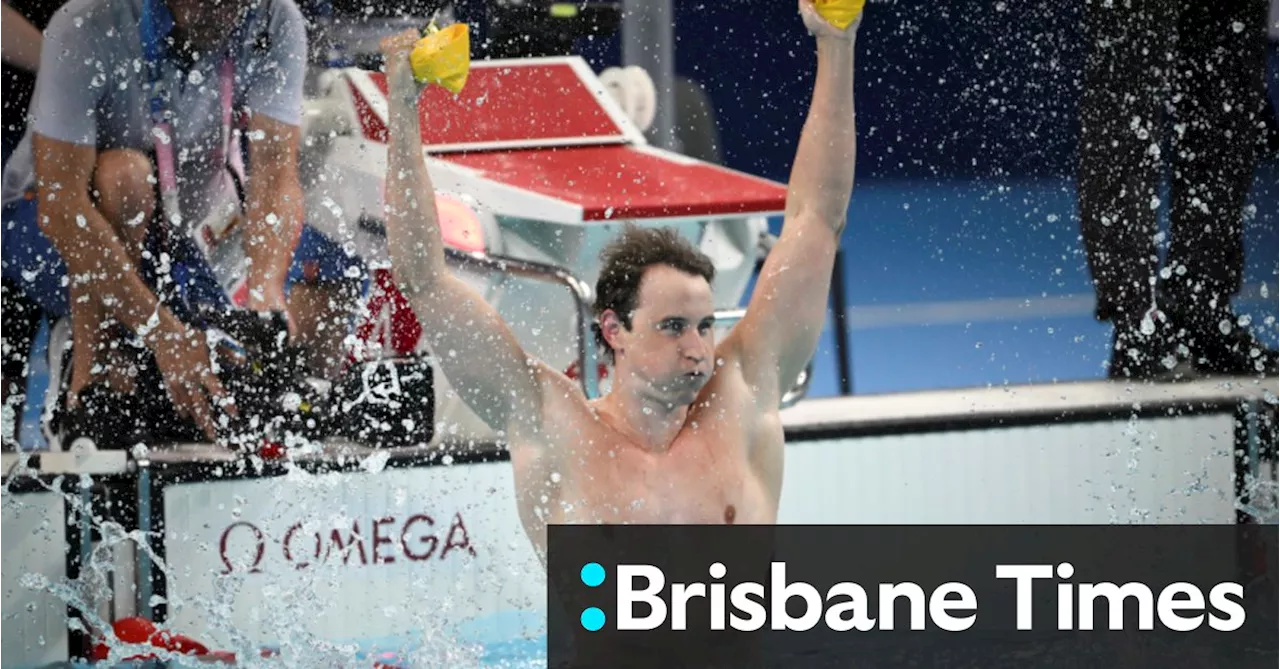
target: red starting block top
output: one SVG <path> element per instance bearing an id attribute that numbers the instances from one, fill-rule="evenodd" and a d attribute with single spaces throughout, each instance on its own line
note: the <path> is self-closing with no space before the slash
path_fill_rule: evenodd
<path id="1" fill-rule="evenodd" d="M 643 136 L 610 97 L 582 59 L 573 57 L 474 62 L 466 87 L 457 97 L 436 86 L 425 90 L 419 102 L 424 149 L 436 159 L 501 186 L 561 202 L 579 212 L 577 221 L 687 217 L 712 217 L 777 214 L 785 209 L 785 185 L 648 146 Z M 385 76 L 351 69 L 347 74 L 353 101 L 365 138 L 385 144 L 387 111 Z"/>
<path id="2" fill-rule="evenodd" d="M 584 221 L 681 217 L 708 217 L 778 212 L 785 206 L 785 188 L 768 181 L 646 146 L 615 145 L 459 154 L 439 157 L 443 160 L 475 170 L 486 178 L 573 203 L 581 207 Z"/>
<path id="3" fill-rule="evenodd" d="M 435 85 L 424 90 L 419 101 L 422 142 L 432 153 L 643 141 L 639 132 L 625 118 L 597 82 L 595 91 L 588 87 L 587 81 L 595 82 L 594 76 L 579 59 L 539 59 L 534 66 L 522 61 L 497 61 L 474 64 L 464 89 L 456 96 Z M 377 94 L 376 106 L 385 108 L 383 101 L 387 93 L 386 79 L 382 73 L 370 73 L 369 80 L 373 87 L 361 86 L 361 94 Z M 385 142 L 385 111 L 378 109 L 374 118 L 361 114 L 366 133 L 375 132 Z"/>

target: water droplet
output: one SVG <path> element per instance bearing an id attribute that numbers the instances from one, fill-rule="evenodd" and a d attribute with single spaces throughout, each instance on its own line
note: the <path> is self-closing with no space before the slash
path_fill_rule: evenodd
<path id="1" fill-rule="evenodd" d="M 1245 28 L 1244 23 L 1239 21 L 1234 21 L 1231 26 L 1234 33 L 1238 33 L 1242 32 Z"/>
<path id="2" fill-rule="evenodd" d="M 1229 334 L 1232 330 L 1232 322 L 1228 319 L 1224 319 L 1219 322 L 1218 326 L 1220 331 L 1225 335 Z"/>
<path id="3" fill-rule="evenodd" d="M 197 86 L 203 83 L 204 79 L 204 74 L 197 69 L 192 69 L 188 74 L 187 78 L 189 83 Z"/>
<path id="4" fill-rule="evenodd" d="M 370 473 L 379 473 L 383 471 L 389 459 L 389 453 L 385 451 L 377 451 L 361 462 L 361 467 Z"/>

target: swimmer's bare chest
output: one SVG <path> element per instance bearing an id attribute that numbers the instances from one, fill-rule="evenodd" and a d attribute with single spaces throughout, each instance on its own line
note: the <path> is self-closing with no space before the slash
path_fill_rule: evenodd
<path id="1" fill-rule="evenodd" d="M 780 491 L 782 432 L 768 416 L 762 418 L 748 400 L 710 392 L 693 407 L 683 429 L 668 449 L 658 452 L 647 450 L 626 439 L 586 405 L 556 407 L 566 419 L 554 427 L 555 450 L 539 466 L 517 467 L 518 498 L 530 535 L 538 542 L 545 524 L 775 524 Z"/>
<path id="2" fill-rule="evenodd" d="M 749 456 L 749 447 L 739 427 L 701 426 L 687 429 L 665 452 L 647 451 L 601 430 L 577 456 L 566 463 L 564 477 L 550 522 L 576 523 L 695 524 L 773 523 L 775 503 Z"/>

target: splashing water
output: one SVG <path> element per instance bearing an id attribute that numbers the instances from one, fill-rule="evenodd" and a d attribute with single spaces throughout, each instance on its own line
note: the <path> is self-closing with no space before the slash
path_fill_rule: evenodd
<path id="1" fill-rule="evenodd" d="M 1237 510 L 1249 515 L 1256 523 L 1267 525 L 1280 523 L 1280 487 L 1274 479 L 1256 479 L 1247 485 L 1244 494 L 1236 500 L 1235 506 Z"/>
<path id="2" fill-rule="evenodd" d="M 151 605 L 167 604 L 169 620 L 177 620 L 185 610 L 198 612 L 199 628 L 192 636 L 203 642 L 212 634 L 225 639 L 218 650 L 234 652 L 239 667 L 369 667 L 376 662 L 401 667 L 523 667 L 542 666 L 543 649 L 538 639 L 516 633 L 517 625 L 498 625 L 486 615 L 467 620 L 476 613 L 459 578 L 453 588 L 459 593 L 407 610 L 403 607 L 384 606 L 381 614 L 398 621 L 397 627 L 413 629 L 413 633 L 377 638 L 332 639 L 323 637 L 309 626 L 316 616 L 343 616 L 334 588 L 346 566 L 346 557 L 338 555 L 316 568 L 289 574 L 287 582 L 275 582 L 244 570 L 213 576 L 204 595 L 182 591 L 191 581 L 190 566 L 175 568 L 147 544 L 145 534 L 88 512 L 78 495 L 67 493 L 60 478 L 50 483 L 39 482 L 42 491 L 60 495 L 72 517 L 83 517 L 98 535 L 77 578 L 53 578 L 37 573 L 26 573 L 17 580 L 19 588 L 51 597 L 82 614 L 83 624 L 73 620 L 72 625 L 108 642 L 112 649 L 106 667 L 139 654 L 152 654 L 168 666 L 209 666 L 202 662 L 148 646 L 125 645 L 113 637 L 110 621 L 98 613 L 115 597 L 112 590 L 123 587 L 127 598 L 134 578 L 132 563 L 124 568 L 116 559 L 122 552 L 146 554 L 169 585 L 165 597 L 152 596 Z M 312 474 L 299 467 L 290 467 L 284 476 L 275 479 L 274 509 L 265 509 L 264 517 L 272 519 L 295 502 L 285 489 L 302 487 L 318 491 L 320 500 L 339 496 L 343 477 Z M 7 510 L 28 505 L 9 486 L 27 472 L 25 461 L 19 461 L 4 487 L 0 501 Z M 304 534 L 342 525 L 352 527 L 345 509 L 326 520 L 314 518 L 301 526 Z M 411 589 L 425 593 L 435 590 L 428 581 L 440 575 L 428 573 L 414 577 Z M 232 513 L 238 519 L 255 501 L 236 495 Z M 272 640 L 255 640 L 247 630 L 270 630 Z M 167 542 L 183 541 L 182 529 L 169 528 Z M 498 577 L 480 572 L 472 575 L 482 580 Z M 83 476 L 80 485 L 92 485 L 91 477 Z M 369 586 L 377 588 L 382 578 L 375 577 Z M 256 605 L 244 607 L 246 594 Z"/>

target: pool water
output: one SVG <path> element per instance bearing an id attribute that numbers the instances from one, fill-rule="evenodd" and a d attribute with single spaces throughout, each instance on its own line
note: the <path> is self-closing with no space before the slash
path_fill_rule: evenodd
<path id="1" fill-rule="evenodd" d="M 278 648 L 279 655 L 272 657 L 238 657 L 237 667 L 285 668 L 292 667 L 347 669 L 378 667 L 385 669 L 424 669 L 437 667 L 466 668 L 540 669 L 546 666 L 546 637 L 497 640 L 478 645 L 458 644 L 454 648 L 424 647 L 420 640 L 407 637 L 357 641 L 304 648 Z M 192 667 L 207 668 L 232 665 L 213 664 L 195 659 L 172 657 L 159 660 L 86 663 L 73 663 L 43 667 L 64 666 L 76 669 L 172 669 Z"/>
<path id="2" fill-rule="evenodd" d="M 464 669 L 498 668 L 511 669 L 533 669 L 547 666 L 546 614 L 540 611 L 508 610 L 440 622 L 444 624 L 434 629 L 423 628 L 387 636 L 343 639 L 322 639 L 299 629 L 295 632 L 282 631 L 278 642 L 255 643 L 246 639 L 231 648 L 221 648 L 198 633 L 190 634 L 195 640 L 210 646 L 210 651 L 232 651 L 238 662 L 233 666 L 269 669 L 367 669 L 375 666 L 384 669 L 423 669 L 441 667 Z M 232 666 L 160 652 L 160 661 L 124 661 L 49 665 L 39 669 L 55 666 L 101 669 L 116 667 L 123 669 Z M 118 649 L 120 658 L 156 651 L 148 646 L 128 646 Z"/>
<path id="3" fill-rule="evenodd" d="M 531 668 L 546 666 L 546 636 L 533 639 L 519 639 L 485 645 L 481 661 L 482 665 L 488 667 Z"/>

